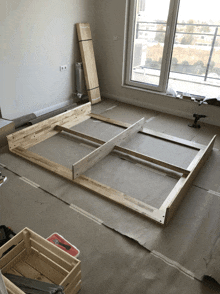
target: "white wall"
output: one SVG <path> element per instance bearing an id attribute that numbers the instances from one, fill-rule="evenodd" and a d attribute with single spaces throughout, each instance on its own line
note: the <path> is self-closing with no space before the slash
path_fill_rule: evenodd
<path id="1" fill-rule="evenodd" d="M 74 82 L 74 62 L 79 60 L 79 53 L 76 34 L 75 23 L 80 22 L 90 22 L 92 28 L 95 19 L 94 6 L 95 0 L 0 0 L 0 105 L 3 117 L 10 119 L 22 116 L 60 103 L 64 103 L 70 101 L 72 93 L 75 91 Z M 60 65 L 68 65 L 67 71 L 60 72 Z"/>
<path id="2" fill-rule="evenodd" d="M 191 118 L 193 113 L 206 114 L 208 117 L 204 120 L 208 123 L 218 125 L 220 126 L 220 108 L 212 106 L 199 106 L 195 103 L 190 101 L 183 101 L 175 98 L 148 92 L 139 91 L 122 87 L 122 73 L 123 51 L 125 14 L 126 0 L 113 0 L 109 1 L 105 0 L 96 0 L 95 2 L 97 14 L 100 16 L 95 20 L 95 36 L 94 43 L 98 74 L 100 83 L 100 88 L 102 96 L 115 99 L 129 103 L 181 116 Z M 119 38 L 115 41 L 113 40 L 114 36 Z"/>

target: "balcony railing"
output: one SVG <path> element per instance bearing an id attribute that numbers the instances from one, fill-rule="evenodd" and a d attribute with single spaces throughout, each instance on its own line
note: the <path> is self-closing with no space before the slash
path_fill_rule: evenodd
<path id="1" fill-rule="evenodd" d="M 174 53 L 176 48 L 180 47 L 185 48 L 185 53 L 186 57 L 185 64 L 178 64 L 174 62 L 174 57 L 171 68 L 171 72 L 180 74 L 197 76 L 204 79 L 204 83 L 209 79 L 216 80 L 220 80 L 220 57 L 219 59 L 219 63 L 214 69 L 213 54 L 215 49 L 220 51 L 220 41 L 218 31 L 220 25 L 213 25 L 193 23 L 178 23 L 176 31 L 175 40 Z M 164 39 L 166 26 L 166 23 L 161 21 L 155 22 L 138 21 L 136 25 L 136 31 L 135 38 L 144 40 L 148 43 L 164 43 L 159 39 Z M 207 56 L 203 58 L 205 62 L 201 60 L 200 64 L 201 70 L 200 74 L 193 72 L 196 67 L 198 70 L 199 63 L 190 65 L 187 59 L 187 48 L 193 48 L 199 51 L 200 49 L 205 50 L 206 55 Z M 151 67 L 150 64 L 145 64 L 145 67 L 151 69 L 157 69 L 154 63 L 154 67 Z M 216 76 L 209 76 L 210 70 L 214 73 L 216 73 Z M 144 33 L 144 37 L 140 35 L 141 32 Z M 180 70 L 184 67 L 184 71 Z M 155 36 L 153 41 L 152 36 Z M 150 33 L 151 39 L 149 36 Z"/>

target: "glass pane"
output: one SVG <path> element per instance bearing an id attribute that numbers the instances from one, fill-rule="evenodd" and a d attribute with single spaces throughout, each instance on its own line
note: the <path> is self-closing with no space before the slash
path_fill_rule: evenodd
<path id="1" fill-rule="evenodd" d="M 163 54 L 164 43 L 170 0 L 138 0 L 137 2 L 135 22 L 135 29 L 133 43 L 133 50 L 132 67 L 130 80 L 134 81 L 149 84 L 151 84 L 155 86 L 159 85 L 161 66 Z"/>
<path id="2" fill-rule="evenodd" d="M 220 18 L 217 7 L 218 7 L 218 1 L 216 0 L 205 1 L 197 0 L 181 0 L 176 31 L 173 53 L 171 66 L 171 70 L 169 82 L 169 87 L 177 91 L 204 96 L 218 96 L 219 88 L 215 86 L 220 86 L 220 59 L 219 55 L 220 51 L 220 37 L 218 34 L 218 28 L 220 25 Z"/>

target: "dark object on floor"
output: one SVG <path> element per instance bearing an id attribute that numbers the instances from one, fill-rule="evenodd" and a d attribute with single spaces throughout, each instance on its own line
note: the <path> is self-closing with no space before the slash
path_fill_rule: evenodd
<path id="1" fill-rule="evenodd" d="M 27 278 L 10 274 L 4 274 L 6 278 L 7 278 L 24 292 L 27 294 L 64 294 L 64 288 L 61 286 L 44 282 Z"/>
<path id="2" fill-rule="evenodd" d="M 192 125 L 190 124 L 187 126 L 195 128 L 199 128 L 202 127 L 198 124 L 197 123 L 200 118 L 204 118 L 207 116 L 205 115 L 193 114 L 193 116 L 195 119 Z"/>
<path id="3" fill-rule="evenodd" d="M 13 237 L 16 235 L 11 229 L 10 227 L 6 227 L 5 225 L 1 225 L 0 228 L 0 248 L 3 245 Z"/>
<path id="4" fill-rule="evenodd" d="M 204 100 L 200 102 L 200 105 L 205 104 L 213 105 L 216 106 L 220 107 L 220 98 L 205 98 Z"/>
<path id="5" fill-rule="evenodd" d="M 220 293 L 220 286 L 217 281 L 213 278 L 209 276 L 205 275 L 202 280 L 202 281 L 204 284 L 205 285 L 209 288 L 214 291 L 217 291 L 214 293 Z"/>

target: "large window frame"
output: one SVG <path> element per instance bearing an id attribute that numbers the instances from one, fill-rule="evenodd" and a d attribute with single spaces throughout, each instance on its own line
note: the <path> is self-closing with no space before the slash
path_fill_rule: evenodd
<path id="1" fill-rule="evenodd" d="M 163 93 L 166 93 L 167 88 L 168 84 L 172 55 L 175 36 L 176 25 L 177 21 L 179 8 L 180 0 L 170 0 L 170 4 L 168 13 L 167 24 L 165 36 L 162 61 L 160 74 L 159 81 L 159 85 L 149 84 L 131 80 L 132 65 L 133 51 L 133 46 L 136 28 L 135 27 L 135 21 L 137 5 L 137 0 L 126 0 L 126 15 L 125 32 L 124 47 L 123 70 L 123 86 L 128 86 L 133 87 L 139 89 L 152 90 Z"/>

